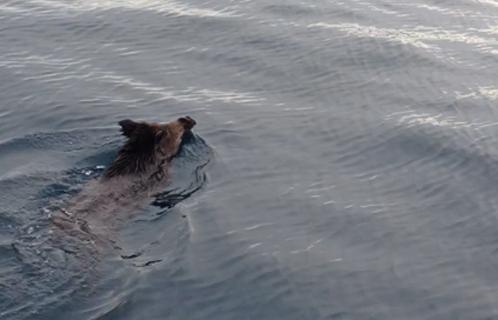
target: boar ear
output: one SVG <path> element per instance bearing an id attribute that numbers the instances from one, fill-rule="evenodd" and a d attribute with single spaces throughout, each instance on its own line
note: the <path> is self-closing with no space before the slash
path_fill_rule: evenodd
<path id="1" fill-rule="evenodd" d="M 136 130 L 139 125 L 140 124 L 136 122 L 129 119 L 124 119 L 126 120 L 122 120 L 118 123 L 121 127 L 121 131 L 124 136 L 129 137 L 130 137 L 135 130 Z"/>

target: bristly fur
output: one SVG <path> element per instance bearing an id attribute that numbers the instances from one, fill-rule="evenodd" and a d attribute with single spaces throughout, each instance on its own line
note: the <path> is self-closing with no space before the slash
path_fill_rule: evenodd
<path id="1" fill-rule="evenodd" d="M 155 151 L 156 129 L 148 124 L 144 123 L 137 123 L 130 120 L 125 120 L 120 123 L 122 129 L 122 133 L 129 139 L 120 150 L 116 158 L 104 174 L 105 179 L 128 174 L 138 174 L 146 171 L 147 167 L 155 163 Z"/>

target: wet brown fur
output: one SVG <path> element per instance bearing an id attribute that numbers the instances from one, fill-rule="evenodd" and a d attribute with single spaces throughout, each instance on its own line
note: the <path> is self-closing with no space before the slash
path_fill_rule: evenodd
<path id="1" fill-rule="evenodd" d="M 167 183 L 168 177 L 167 172 L 170 161 L 178 152 L 184 133 L 189 132 L 196 122 L 188 116 L 163 124 L 140 122 L 129 120 L 120 121 L 121 132 L 128 139 L 119 151 L 117 156 L 100 179 L 92 181 L 85 186 L 78 196 L 72 199 L 68 205 L 52 218 L 53 223 L 67 233 L 89 234 L 106 234 L 109 229 L 118 222 L 126 220 L 131 214 L 146 203 L 151 196 L 161 190 Z"/>
<path id="2" fill-rule="evenodd" d="M 144 123 L 132 123 L 131 120 L 124 120 L 119 123 L 122 127 L 121 131 L 128 139 L 124 146 L 120 149 L 116 159 L 113 162 L 104 175 L 105 178 L 110 178 L 121 175 L 134 174 L 138 174 L 144 172 L 148 166 L 153 165 L 156 157 L 155 152 L 156 135 L 159 127 Z"/>
<path id="3" fill-rule="evenodd" d="M 162 167 L 176 154 L 180 145 L 183 134 L 196 124 L 189 116 L 166 124 L 151 124 L 144 122 L 137 123 L 131 120 L 123 120 L 118 123 L 121 127 L 122 134 L 128 138 L 127 142 L 120 150 L 116 158 L 105 173 L 103 177 L 108 179 L 113 177 L 132 174 L 141 174 L 148 171 L 152 167 L 156 165 Z"/>

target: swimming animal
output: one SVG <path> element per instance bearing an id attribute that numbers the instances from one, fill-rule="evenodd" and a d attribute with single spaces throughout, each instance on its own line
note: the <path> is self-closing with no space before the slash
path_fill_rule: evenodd
<path id="1" fill-rule="evenodd" d="M 153 196 L 163 190 L 169 181 L 168 169 L 171 161 L 178 152 L 184 138 L 197 123 L 191 118 L 187 116 L 168 123 L 158 123 L 138 122 L 128 119 L 120 121 L 121 132 L 125 136 L 126 141 L 119 151 L 116 157 L 105 171 L 102 176 L 86 184 L 80 193 L 70 200 L 68 204 L 50 217 L 53 224 L 66 233 L 86 239 L 97 239 L 107 235 L 114 225 L 129 218 L 142 207 L 148 204 Z"/>

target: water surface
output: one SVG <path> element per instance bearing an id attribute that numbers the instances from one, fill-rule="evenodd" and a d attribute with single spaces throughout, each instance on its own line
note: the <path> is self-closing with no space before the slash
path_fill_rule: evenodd
<path id="1" fill-rule="evenodd" d="M 498 221 L 497 217 L 498 149 L 497 145 L 498 1 L 428 0 L 267 1 L 191 0 L 8 0 L 0 3 L 0 256 L 0 319 L 287 319 L 449 319 L 498 319 Z M 106 168 L 122 142 L 116 122 L 125 118 L 165 122 L 185 114 L 197 119 L 196 137 L 185 146 L 172 165 L 172 183 L 155 206 L 151 204 L 118 231 L 116 248 L 100 256 L 81 243 L 50 240 L 48 216 Z"/>

